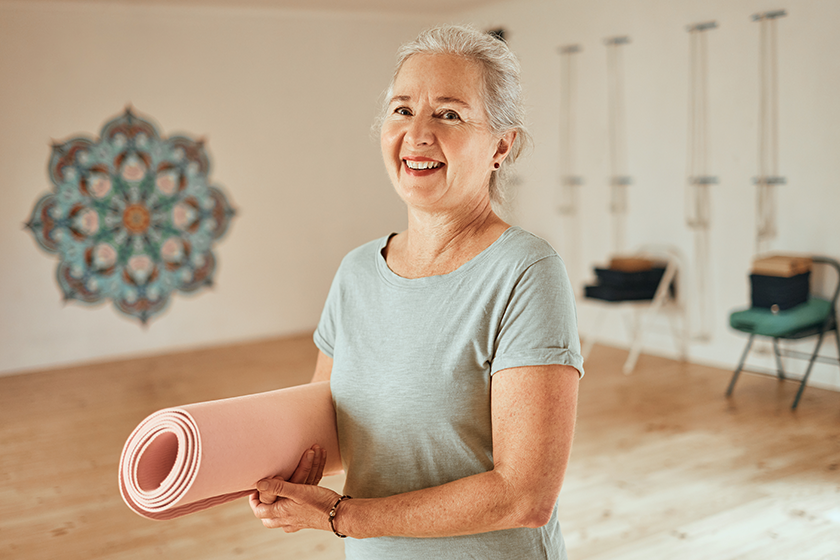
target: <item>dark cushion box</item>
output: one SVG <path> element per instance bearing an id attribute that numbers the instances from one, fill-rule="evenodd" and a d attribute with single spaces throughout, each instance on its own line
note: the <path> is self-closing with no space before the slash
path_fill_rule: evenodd
<path id="1" fill-rule="evenodd" d="M 637 301 L 652 300 L 665 271 L 665 267 L 655 267 L 649 270 L 628 272 L 605 268 L 594 268 L 598 284 L 585 286 L 585 297 L 609 301 Z M 670 285 L 672 296 L 674 286 Z"/>
<path id="2" fill-rule="evenodd" d="M 770 309 L 775 305 L 781 310 L 789 309 L 808 301 L 809 293 L 810 271 L 789 277 L 784 277 L 754 274 L 750 274 L 751 290 L 751 303 L 753 307 L 766 308 Z"/>

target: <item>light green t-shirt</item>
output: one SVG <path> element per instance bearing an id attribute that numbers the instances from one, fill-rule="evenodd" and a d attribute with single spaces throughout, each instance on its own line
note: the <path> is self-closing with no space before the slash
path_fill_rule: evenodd
<path id="1" fill-rule="evenodd" d="M 345 257 L 335 277 L 314 339 L 318 348 L 334 360 L 330 384 L 336 411 L 340 448 L 346 475 L 345 493 L 356 498 L 382 497 L 438 485 L 493 469 L 490 397 L 490 378 L 495 372 L 512 367 L 555 364 L 571 365 L 583 373 L 573 293 L 562 261 L 548 243 L 517 227 L 510 228 L 489 248 L 450 274 L 414 279 L 400 278 L 389 269 L 381 252 L 389 238 L 382 238 L 357 248 Z M 422 539 L 389 537 L 359 540 L 346 539 L 347 560 L 542 559 L 561 560 L 567 558 L 555 507 L 550 523 L 539 529 L 522 528 L 457 537 Z"/>

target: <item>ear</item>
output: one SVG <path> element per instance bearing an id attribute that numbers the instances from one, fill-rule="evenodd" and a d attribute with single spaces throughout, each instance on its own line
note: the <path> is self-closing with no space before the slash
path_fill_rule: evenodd
<path id="1" fill-rule="evenodd" d="M 511 130 L 507 132 L 499 139 L 496 152 L 493 158 L 494 163 L 501 164 L 506 158 L 509 155 L 515 140 L 519 132 Z"/>

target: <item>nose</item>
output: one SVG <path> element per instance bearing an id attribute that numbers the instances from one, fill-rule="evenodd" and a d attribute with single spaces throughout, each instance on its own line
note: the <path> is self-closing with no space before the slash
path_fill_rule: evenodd
<path id="1" fill-rule="evenodd" d="M 405 143 L 412 146 L 424 146 L 434 144 L 434 133 L 428 119 L 421 117 L 415 117 L 409 122 L 404 139 Z"/>

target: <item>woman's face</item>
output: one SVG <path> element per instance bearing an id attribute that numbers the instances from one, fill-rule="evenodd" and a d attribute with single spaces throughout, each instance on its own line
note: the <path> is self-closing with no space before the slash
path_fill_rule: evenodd
<path id="1" fill-rule="evenodd" d="M 488 184 L 495 163 L 500 163 L 508 153 L 515 133 L 509 133 L 500 139 L 491 133 L 487 122 L 482 95 L 482 74 L 478 64 L 456 55 L 412 55 L 405 61 L 394 83 L 393 93 L 381 132 L 381 147 L 384 161 L 391 180 L 399 195 L 410 207 L 432 211 L 446 211 L 465 208 L 472 204 L 486 202 L 489 198 Z"/>

